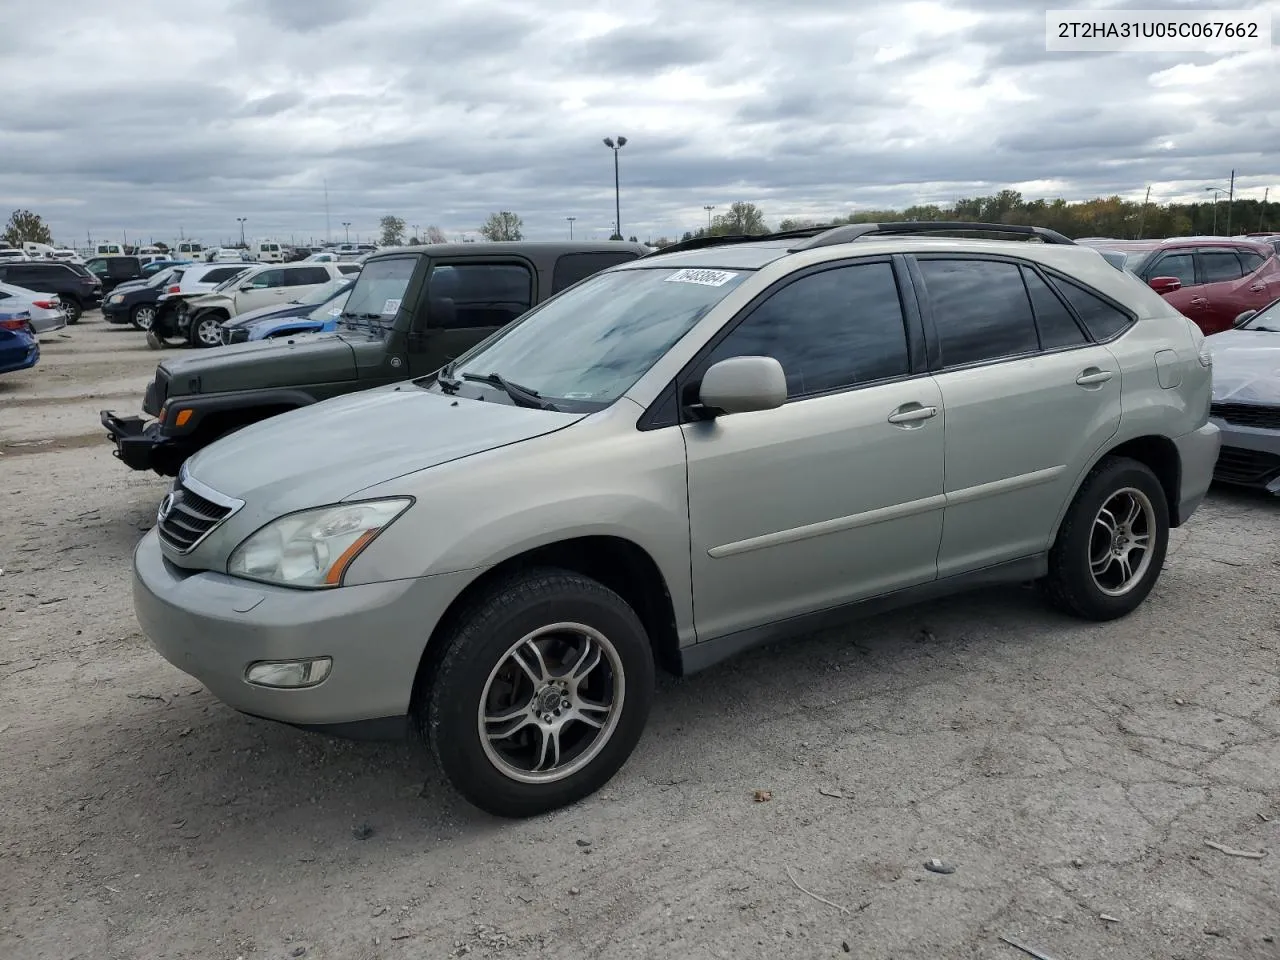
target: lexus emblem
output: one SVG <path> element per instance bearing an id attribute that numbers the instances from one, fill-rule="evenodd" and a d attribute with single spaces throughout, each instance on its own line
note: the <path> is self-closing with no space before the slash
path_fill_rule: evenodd
<path id="1" fill-rule="evenodd" d="M 175 504 L 175 494 L 171 492 L 164 497 L 159 506 L 157 517 L 157 522 L 164 522 L 170 514 Z"/>

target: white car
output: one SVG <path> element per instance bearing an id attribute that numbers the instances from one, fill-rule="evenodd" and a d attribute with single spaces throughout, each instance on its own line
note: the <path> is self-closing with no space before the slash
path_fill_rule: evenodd
<path id="1" fill-rule="evenodd" d="M 57 294 L 35 292 L 26 288 L 0 282 L 0 309 L 15 309 L 28 312 L 30 316 L 30 323 L 36 334 L 45 334 L 64 328 L 67 324 L 66 308 L 61 302 Z"/>
<path id="2" fill-rule="evenodd" d="M 266 265 L 251 268 L 244 274 L 203 296 L 188 299 L 179 308 L 179 317 L 184 310 L 190 316 L 189 339 L 193 346 L 215 346 L 221 343 L 220 327 L 223 322 L 242 313 L 272 305 L 283 306 L 291 300 L 302 299 L 315 288 L 345 276 L 337 264 L 297 262 L 290 264 Z"/>
<path id="3" fill-rule="evenodd" d="M 24 250 L 18 248 L 6 247 L 0 247 L 0 262 L 27 261 L 29 258 Z"/>

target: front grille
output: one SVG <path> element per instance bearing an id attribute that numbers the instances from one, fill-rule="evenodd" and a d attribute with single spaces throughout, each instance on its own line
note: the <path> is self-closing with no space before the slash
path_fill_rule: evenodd
<path id="1" fill-rule="evenodd" d="M 233 507 L 217 503 L 197 494 L 183 484 L 181 477 L 161 504 L 157 523 L 159 534 L 169 545 L 182 552 L 190 550 L 217 525 L 233 512 Z"/>
<path id="2" fill-rule="evenodd" d="M 1214 469 L 1214 478 L 1227 483 L 1250 485 L 1266 485 L 1280 474 L 1280 455 L 1241 448 L 1223 446 Z"/>
<path id="3" fill-rule="evenodd" d="M 1210 415 L 1235 425 L 1249 427 L 1271 429 L 1280 429 L 1280 407 L 1248 404 L 1214 403 L 1210 409 Z"/>

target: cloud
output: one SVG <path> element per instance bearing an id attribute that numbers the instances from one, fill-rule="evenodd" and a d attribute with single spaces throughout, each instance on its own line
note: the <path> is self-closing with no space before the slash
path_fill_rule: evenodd
<path id="1" fill-rule="evenodd" d="M 212 243 L 238 235 L 237 217 L 246 216 L 251 235 L 319 239 L 344 221 L 366 237 L 387 212 L 457 235 L 475 231 L 493 209 L 517 210 L 531 238 L 563 237 L 573 215 L 577 236 L 607 236 L 613 227 L 613 159 L 600 138 L 622 134 L 630 140 L 620 154 L 623 231 L 643 237 L 677 234 L 705 222 L 703 205 L 755 200 L 771 221 L 972 196 L 1019 184 L 1050 184 L 1070 200 L 1117 192 L 1139 197 L 1153 183 L 1153 198 L 1193 197 L 1237 168 L 1237 190 L 1247 195 L 1280 183 L 1280 84 L 1269 54 L 1059 54 L 1044 50 L 1044 11 L 1058 0 L 919 0 L 842 5 L 821 0 L 757 0 L 654 0 L 639 6 L 619 0 L 468 0 L 467 4 L 433 5 L 414 0 L 201 0 L 198 11 L 163 0 L 132 0 L 127 9 L 84 0 L 56 4 L 0 4 L 0 32 L 14 49 L 38 48 L 58 70 L 10 71 L 0 103 L 0 215 L 21 204 L 46 214 L 58 238 L 82 238 L 89 232 L 172 239 L 180 231 Z M 1214 0 L 1214 9 L 1279 9 L 1278 0 Z M 1124 0 L 1128 9 L 1146 9 L 1148 0 Z"/>

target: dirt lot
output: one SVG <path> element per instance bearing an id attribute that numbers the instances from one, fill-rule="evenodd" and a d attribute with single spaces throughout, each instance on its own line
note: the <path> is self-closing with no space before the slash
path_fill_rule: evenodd
<path id="1" fill-rule="evenodd" d="M 999 939 L 1004 934 L 1055 958 L 1280 958 L 1280 502 L 1218 491 L 1176 539 L 1157 591 L 1134 617 L 1107 626 L 1083 625 L 1047 611 L 1029 590 L 1005 589 L 920 608 L 749 656 L 686 681 L 664 681 L 640 751 L 601 795 L 549 817 L 515 824 L 486 817 L 455 798 L 417 747 L 344 743 L 235 715 L 153 652 L 136 628 L 129 592 L 129 551 L 151 521 L 166 482 L 116 463 L 96 421 L 100 407 L 134 412 L 157 357 L 130 328 L 110 328 L 92 313 L 65 338 L 50 337 L 37 369 L 0 379 L 0 473 L 6 490 L 0 540 L 0 958 L 202 958 L 679 957 L 1011 958 L 1026 956 Z M 955 865 L 950 875 L 923 869 L 933 856 Z M 1264 857 L 1239 857 L 1206 846 L 1208 840 Z"/>

